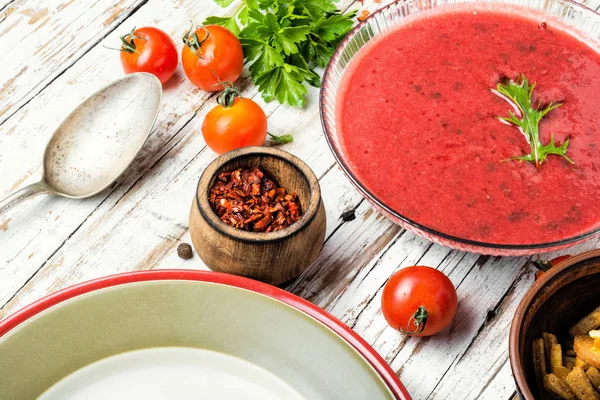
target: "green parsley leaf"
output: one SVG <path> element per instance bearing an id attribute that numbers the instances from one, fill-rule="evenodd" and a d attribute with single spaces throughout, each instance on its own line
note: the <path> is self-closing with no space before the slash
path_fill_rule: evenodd
<path id="1" fill-rule="evenodd" d="M 249 67 L 251 77 L 266 101 L 276 99 L 280 102 L 300 107 L 304 106 L 307 89 L 304 82 L 318 88 L 321 83 L 320 77 L 312 68 L 326 66 L 336 47 L 352 28 L 355 11 L 342 13 L 336 9 L 335 0 L 241 0 L 241 4 L 231 17 L 210 17 L 205 22 L 225 26 L 237 35 L 242 44 L 245 60 Z M 231 0 L 216 0 L 218 4 L 231 4 Z"/>
<path id="2" fill-rule="evenodd" d="M 324 45 L 316 42 L 312 41 L 306 43 L 306 46 L 303 52 L 303 58 L 312 60 L 316 65 L 320 67 L 325 67 L 333 54 L 333 48 Z"/>
<path id="3" fill-rule="evenodd" d="M 285 65 L 276 67 L 260 75 L 255 79 L 255 83 L 261 92 L 264 100 L 269 101 L 275 98 L 281 103 L 285 103 L 302 108 L 305 104 L 305 95 L 307 91 L 306 87 L 299 81 L 302 76 L 295 71 L 295 67 L 289 64 L 283 64 Z"/>
<path id="4" fill-rule="evenodd" d="M 273 67 L 254 78 L 254 82 L 262 94 L 263 99 L 268 102 L 276 97 L 276 91 L 280 78 L 280 67 Z"/>
<path id="5" fill-rule="evenodd" d="M 240 28 L 236 21 L 235 16 L 229 17 L 219 17 L 213 16 L 208 18 L 202 23 L 205 25 L 220 25 L 226 28 L 236 35 L 240 34 Z"/>
<path id="6" fill-rule="evenodd" d="M 250 8 L 244 5 L 237 13 L 237 16 L 241 24 L 244 25 L 248 23 L 249 21 L 248 15 L 249 9 Z"/>
<path id="7" fill-rule="evenodd" d="M 330 42 L 334 40 L 338 37 L 347 34 L 353 25 L 353 21 L 340 14 L 335 14 L 328 17 L 323 16 L 315 22 L 314 31 L 314 35 L 324 41 Z"/>
<path id="8" fill-rule="evenodd" d="M 276 98 L 281 103 L 287 103 L 302 108 L 305 104 L 305 99 L 304 97 L 307 92 L 306 88 L 300 81 L 297 76 L 293 76 L 291 68 L 285 68 L 290 65 L 286 63 L 283 67 L 279 67 L 281 72 L 281 79 L 277 86 Z"/>
<path id="9" fill-rule="evenodd" d="M 317 88 L 320 87 L 321 82 L 320 77 L 314 70 L 310 68 L 306 62 L 304 57 L 299 54 L 293 54 L 290 58 L 292 64 L 298 67 L 298 73 L 302 74 L 302 75 L 310 85 Z"/>
<path id="10" fill-rule="evenodd" d="M 281 54 L 271 46 L 261 41 L 250 39 L 241 39 L 242 47 L 247 60 L 253 61 L 249 68 L 252 78 L 255 78 L 273 68 L 274 67 L 284 65 L 284 60 Z"/>
<path id="11" fill-rule="evenodd" d="M 259 23 L 257 24 L 264 25 L 265 15 L 263 14 L 258 10 L 249 8 L 248 15 L 249 21 Z"/>
<path id="12" fill-rule="evenodd" d="M 277 7 L 278 3 L 278 0 L 256 0 L 257 6 L 256 8 L 260 8 L 261 9 L 266 10 L 272 7 Z"/>
<path id="13" fill-rule="evenodd" d="M 334 2 L 330 0 L 296 0 L 295 3 L 296 6 L 301 7 L 314 19 L 318 19 L 321 15 L 336 13 L 337 11 L 336 7 Z"/>
<path id="14" fill-rule="evenodd" d="M 297 27 L 289 27 L 281 29 L 273 33 L 273 45 L 275 49 L 279 51 L 283 51 L 287 55 L 298 53 L 298 49 L 296 43 L 302 42 L 306 37 L 310 31 L 310 27 L 306 26 L 299 26 Z"/>
<path id="15" fill-rule="evenodd" d="M 265 43 L 259 40 L 248 38 L 240 39 L 245 57 L 249 62 L 253 61 L 261 55 L 263 49 L 262 48 Z"/>

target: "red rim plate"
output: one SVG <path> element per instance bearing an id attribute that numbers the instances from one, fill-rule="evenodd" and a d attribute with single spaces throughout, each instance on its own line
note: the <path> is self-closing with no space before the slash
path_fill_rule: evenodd
<path id="1" fill-rule="evenodd" d="M 85 282 L 66 288 L 51 294 L 21 309 L 0 322 L 0 338 L 7 333 L 28 319 L 55 305 L 83 294 L 109 287 L 137 282 L 165 280 L 184 280 L 216 283 L 244 289 L 273 298 L 291 306 L 305 313 L 323 324 L 340 336 L 362 355 L 372 366 L 382 378 L 394 396 L 400 400 L 411 400 L 410 396 L 398 377 L 385 361 L 368 343 L 346 325 L 330 314 L 309 302 L 279 288 L 249 279 L 232 275 L 214 272 L 193 270 L 153 270 L 149 271 L 138 271 L 108 276 Z"/>

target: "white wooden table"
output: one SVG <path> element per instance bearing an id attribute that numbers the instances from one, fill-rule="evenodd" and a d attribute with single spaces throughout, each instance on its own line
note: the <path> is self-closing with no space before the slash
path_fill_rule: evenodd
<path id="1" fill-rule="evenodd" d="M 369 205 L 349 183 L 336 164 L 323 135 L 318 114 L 318 90 L 311 90 L 308 106 L 302 110 L 273 103 L 265 104 L 246 78 L 238 82 L 246 96 L 259 101 L 269 116 L 269 130 L 275 134 L 292 133 L 296 141 L 283 147 L 306 161 L 320 179 L 327 215 L 327 238 L 320 259 L 287 289 L 329 311 L 362 335 L 391 365 L 415 399 L 510 399 L 515 391 L 508 359 L 508 331 L 516 306 L 533 281 L 534 271 L 523 258 L 498 258 L 454 251 L 428 242 L 392 224 Z M 180 69 L 165 86 L 162 109 L 155 128 L 142 153 L 118 183 L 102 193 L 83 202 L 41 195 L 0 216 L 0 319 L 43 296 L 70 285 L 101 276 L 140 269 L 175 268 L 206 269 L 197 256 L 184 262 L 175 253 L 180 242 L 189 242 L 188 215 L 198 177 L 215 155 L 204 144 L 200 129 L 205 114 L 215 105 L 215 97 L 190 85 Z M 88 95 L 123 74 L 117 53 L 101 46 L 118 46 L 118 38 L 135 26 L 156 25 L 178 40 L 192 20 L 199 23 L 207 16 L 227 14 L 235 5 L 224 11 L 210 0 L 96 0 L 0 0 L 0 196 L 41 178 L 41 161 L 46 142 L 60 122 Z M 451 328 L 435 337 L 423 339 L 404 337 L 387 326 L 380 311 L 381 288 L 391 274 L 400 268 L 417 264 L 435 266 L 449 276 L 458 290 L 459 310 Z M 373 10 L 386 2 L 340 0 L 340 8 Z M 599 247 L 597 239 L 568 252 L 573 253 Z M 340 216 L 346 210 L 355 210 L 356 219 L 345 223 Z M 600 0 L 590 0 L 588 6 L 596 8 Z"/>

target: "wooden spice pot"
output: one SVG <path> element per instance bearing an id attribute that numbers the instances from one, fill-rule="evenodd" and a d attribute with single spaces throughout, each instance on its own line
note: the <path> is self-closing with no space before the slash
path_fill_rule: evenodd
<path id="1" fill-rule="evenodd" d="M 209 164 L 200 178 L 195 198 L 192 203 L 190 218 L 190 233 L 193 245 L 200 257 L 211 270 L 239 275 L 276 285 L 286 282 L 296 277 L 310 266 L 317 258 L 323 246 L 326 229 L 326 218 L 317 177 L 303 161 L 287 152 L 278 149 L 266 147 L 247 147 L 223 154 Z M 235 228 L 221 221 L 210 205 L 209 194 L 219 172 L 258 167 L 278 184 L 289 192 L 298 192 L 302 216 L 299 220 L 287 227 L 275 232 L 249 232 Z"/>

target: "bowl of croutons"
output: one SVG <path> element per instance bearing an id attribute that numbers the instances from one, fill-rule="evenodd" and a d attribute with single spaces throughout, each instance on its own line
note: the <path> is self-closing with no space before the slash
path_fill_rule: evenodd
<path id="1" fill-rule="evenodd" d="M 517 385 L 517 392 L 520 398 L 528 400 L 553 400 L 557 399 L 576 400 L 600 400 L 600 248 L 569 258 L 554 266 L 537 280 L 521 301 L 514 316 L 510 332 L 509 349 L 512 372 Z"/>

